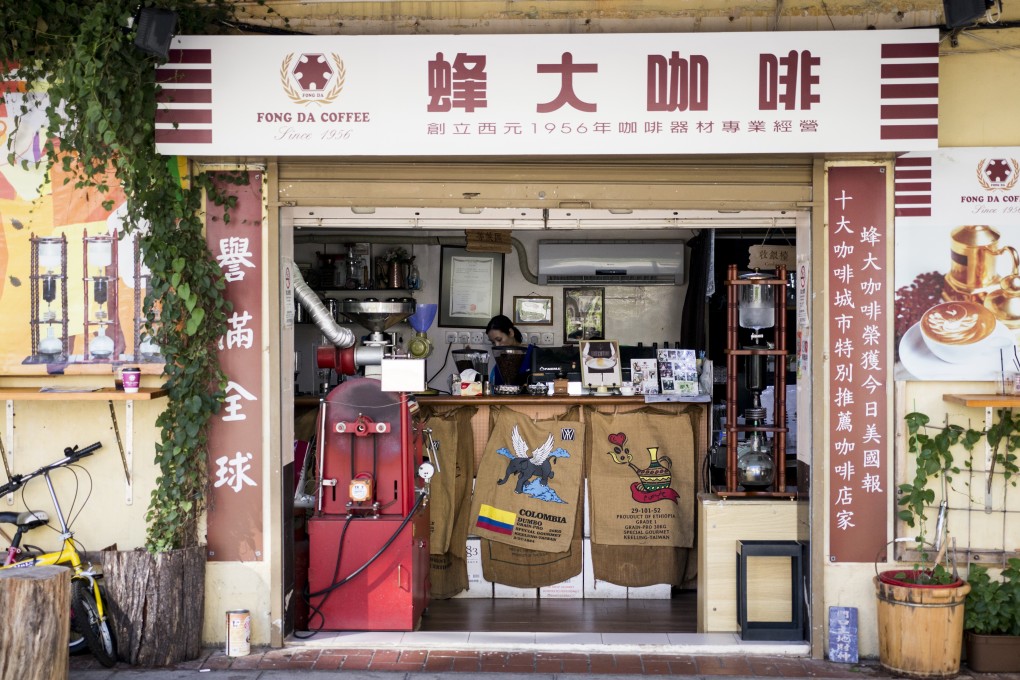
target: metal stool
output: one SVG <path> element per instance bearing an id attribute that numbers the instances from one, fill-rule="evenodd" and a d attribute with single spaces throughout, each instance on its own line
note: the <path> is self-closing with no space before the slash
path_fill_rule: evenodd
<path id="1" fill-rule="evenodd" d="M 805 639 L 804 563 L 804 543 L 792 540 L 738 540 L 737 545 L 737 617 L 742 640 L 759 641 L 801 641 Z M 787 622 L 773 622 L 749 621 L 747 617 L 747 593 L 748 557 L 789 557 L 791 569 L 791 620 Z"/>

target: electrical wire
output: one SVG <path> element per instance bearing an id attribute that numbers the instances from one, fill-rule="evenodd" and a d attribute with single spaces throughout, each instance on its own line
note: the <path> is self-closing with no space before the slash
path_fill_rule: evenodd
<path id="1" fill-rule="evenodd" d="M 439 376 L 439 375 L 447 365 L 450 355 L 452 351 L 452 344 L 447 344 L 447 351 L 442 365 L 436 372 L 432 377 L 427 380 L 426 386 L 429 386 L 434 379 Z M 449 392 L 442 390 L 437 390 L 444 393 L 449 394 Z"/>

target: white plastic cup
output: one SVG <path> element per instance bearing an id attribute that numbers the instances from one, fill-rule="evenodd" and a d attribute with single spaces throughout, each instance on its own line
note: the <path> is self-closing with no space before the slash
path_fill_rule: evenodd
<path id="1" fill-rule="evenodd" d="M 127 367 L 122 370 L 121 376 L 122 378 L 123 390 L 127 393 L 137 393 L 139 389 L 141 372 L 139 368 L 135 367 Z"/>

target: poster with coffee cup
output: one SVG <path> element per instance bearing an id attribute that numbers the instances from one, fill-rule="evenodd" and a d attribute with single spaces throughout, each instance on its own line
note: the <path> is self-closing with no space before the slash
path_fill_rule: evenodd
<path id="1" fill-rule="evenodd" d="M 896 380 L 1001 381 L 1004 375 L 1020 371 L 1020 205 L 1020 147 L 977 147 L 944 149 L 904 154 L 896 160 L 896 196 L 894 301 L 896 364 Z"/>

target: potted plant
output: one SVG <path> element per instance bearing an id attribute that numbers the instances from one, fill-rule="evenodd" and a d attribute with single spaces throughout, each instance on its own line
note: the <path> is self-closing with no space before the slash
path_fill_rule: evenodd
<path id="1" fill-rule="evenodd" d="M 967 664 L 972 670 L 979 672 L 1020 672 L 1020 558 L 1010 558 L 998 579 L 993 579 L 986 566 L 975 564 L 970 566 L 968 582 L 972 588 L 965 601 L 965 644 Z"/>
<path id="2" fill-rule="evenodd" d="M 136 48 L 130 21 L 139 3 L 110 2 L 106 3 L 64 3 L 57 13 L 46 3 L 21 3 L 16 11 L 0 12 L 0 61 L 40 96 L 26 97 L 17 124 L 38 106 L 49 120 L 41 163 L 45 169 L 62 168 L 75 187 L 101 196 L 107 211 L 115 204 L 108 192 L 122 190 L 126 199 L 123 229 L 139 236 L 144 264 L 152 273 L 144 304 L 147 335 L 157 342 L 165 359 L 166 408 L 156 420 L 161 436 L 154 449 L 159 472 L 146 514 L 147 530 L 145 550 L 112 552 L 112 564 L 103 556 L 121 657 L 134 664 L 159 665 L 192 658 L 200 653 L 206 557 L 198 530 L 208 478 L 206 471 L 208 423 L 220 405 L 224 380 L 215 348 L 224 331 L 228 304 L 223 296 L 223 276 L 205 241 L 202 203 L 227 204 L 209 176 L 200 175 L 183 184 L 176 172 L 177 162 L 155 151 L 156 58 Z M 183 0 L 174 3 L 178 33 L 203 33 L 230 18 L 233 10 L 227 3 Z"/>
<path id="3" fill-rule="evenodd" d="M 946 485 L 959 470 L 955 465 L 951 449 L 960 442 L 971 448 L 980 436 L 956 426 L 948 425 L 930 436 L 926 430 L 929 419 L 925 414 L 911 413 L 906 416 L 909 452 L 916 455 L 913 481 L 899 485 L 899 518 L 919 530 L 915 539 L 922 561 L 911 568 L 881 571 L 874 577 L 877 599 L 879 653 L 881 665 L 891 671 L 916 677 L 951 677 L 959 672 L 963 633 L 964 601 L 971 586 L 945 565 L 945 545 L 940 541 L 941 548 L 931 557 L 931 545 L 926 539 L 928 514 L 935 502 L 935 492 L 928 487 L 930 479 L 938 478 Z"/>
<path id="4" fill-rule="evenodd" d="M 991 449 L 991 457 L 1008 481 L 1018 473 L 1015 450 L 1020 443 L 1020 418 L 1015 418 L 1008 408 L 999 412 L 997 421 L 986 430 L 977 430 L 947 423 L 940 427 L 929 426 L 930 418 L 925 413 L 913 412 L 906 415 L 908 452 L 914 455 L 914 479 L 898 486 L 898 518 L 917 530 L 917 551 L 924 563 L 931 559 L 931 544 L 926 540 L 929 512 L 935 504 L 937 493 L 929 486 L 933 480 L 941 482 L 942 498 L 934 539 L 941 547 L 931 564 L 881 572 L 875 579 L 879 602 L 879 639 L 882 664 L 895 671 L 926 677 L 948 676 L 958 673 L 968 598 L 974 582 L 964 582 L 957 575 L 955 564 L 951 570 L 943 563 L 946 497 L 954 476 L 960 472 L 953 453 L 958 446 L 965 452 L 964 467 L 973 468 L 971 457 L 979 443 L 983 442 Z"/>

